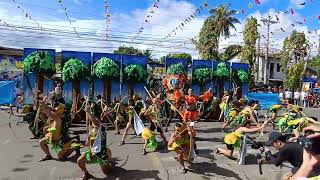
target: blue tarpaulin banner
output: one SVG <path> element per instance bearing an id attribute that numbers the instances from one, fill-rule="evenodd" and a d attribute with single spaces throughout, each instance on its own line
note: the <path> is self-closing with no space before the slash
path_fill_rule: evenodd
<path id="1" fill-rule="evenodd" d="M 249 100 L 258 100 L 260 105 L 262 106 L 262 109 L 268 109 L 273 105 L 278 104 L 280 103 L 278 94 L 274 93 L 248 93 L 247 97 L 248 97 Z"/>
<path id="2" fill-rule="evenodd" d="M 13 104 L 14 102 L 14 93 L 15 81 L 0 81 L 0 104 Z"/>

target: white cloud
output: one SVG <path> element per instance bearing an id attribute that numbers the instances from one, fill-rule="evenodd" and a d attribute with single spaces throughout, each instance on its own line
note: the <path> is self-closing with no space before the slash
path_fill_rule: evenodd
<path id="1" fill-rule="evenodd" d="M 43 20 L 38 22 L 45 28 L 52 29 L 49 31 L 39 31 L 36 33 L 29 29 L 25 29 L 21 32 L 16 32 L 10 31 L 10 28 L 4 28 L 0 22 L 0 31 L 3 36 L 1 45 L 20 48 L 28 47 L 43 48 L 52 48 L 58 50 L 92 51 L 93 52 L 111 52 L 121 45 L 130 45 L 137 48 L 153 50 L 154 57 L 158 58 L 168 53 L 180 52 L 184 52 L 192 54 L 194 58 L 198 58 L 198 54 L 193 44 L 189 42 L 180 48 L 177 46 L 198 35 L 205 18 L 204 14 L 195 18 L 189 23 L 185 25 L 183 31 L 178 30 L 176 36 L 168 38 L 157 46 L 152 46 L 161 40 L 193 12 L 198 8 L 187 1 L 182 1 L 162 0 L 153 17 L 149 19 L 149 23 L 144 24 L 144 31 L 132 42 L 133 37 L 134 37 L 143 23 L 144 19 L 148 13 L 150 9 L 137 9 L 131 12 L 125 13 L 113 13 L 111 16 L 111 29 L 109 41 L 105 41 L 105 21 L 102 19 L 82 20 L 84 19 L 73 19 L 73 24 L 81 35 L 78 39 L 70 25 L 63 17 L 54 19 L 51 17 L 43 16 Z M 270 49 L 281 49 L 283 39 L 290 34 L 294 28 L 290 25 L 303 18 L 299 14 L 295 13 L 295 15 L 287 14 L 283 14 L 279 15 L 280 23 L 271 26 L 271 30 L 275 35 L 270 35 L 271 42 Z M 17 25 L 30 26 L 36 28 L 35 24 L 30 24 L 30 21 L 26 21 L 25 17 L 7 10 L 6 5 L 0 4 L 0 16 L 9 23 Z M 221 50 L 231 44 L 241 44 L 242 40 L 242 33 L 235 33 L 232 29 L 232 34 L 238 35 L 227 39 L 222 38 L 220 44 Z M 267 13 L 262 14 L 258 11 L 250 15 L 260 20 L 262 16 L 266 17 Z M 308 32 L 308 27 L 301 25 L 296 25 L 295 28 L 300 31 Z M 242 32 L 245 20 L 242 20 L 242 24 L 236 24 L 237 32 Z M 258 29 L 262 34 L 266 35 L 266 26 L 262 26 Z M 318 38 L 311 38 L 314 34 L 310 34 L 306 33 L 308 38 L 316 42 Z M 272 8 L 269 13 L 275 20 L 275 12 Z M 265 38 L 261 38 L 261 46 L 263 47 L 265 42 Z M 285 33 L 281 32 L 280 27 L 284 27 Z M 79 0 L 79 2 L 84 2 L 89 0 Z M 206 11 L 205 15 L 209 15 Z M 55 28 L 55 32 L 51 31 Z"/>

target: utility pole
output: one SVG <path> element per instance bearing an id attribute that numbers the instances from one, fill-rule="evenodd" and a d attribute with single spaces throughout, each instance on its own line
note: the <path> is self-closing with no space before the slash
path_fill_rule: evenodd
<path id="1" fill-rule="evenodd" d="M 256 63 L 256 69 L 255 67 L 256 71 L 256 81 L 259 81 L 259 77 L 260 71 L 259 67 L 260 59 L 260 40 L 261 36 L 260 38 L 260 32 L 258 36 L 257 48 Z"/>
<path id="2" fill-rule="evenodd" d="M 276 24 L 277 22 L 272 20 L 272 18 L 268 13 L 268 18 L 261 19 L 262 22 L 266 25 L 267 25 L 267 37 L 266 50 L 266 54 L 264 66 L 264 84 L 267 84 L 268 75 L 269 61 L 268 63 L 269 47 L 270 31 L 270 27 L 272 24 Z"/>

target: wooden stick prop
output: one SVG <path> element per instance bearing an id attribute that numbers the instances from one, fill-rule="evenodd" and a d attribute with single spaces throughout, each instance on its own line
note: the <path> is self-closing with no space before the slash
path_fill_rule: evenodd
<path id="1" fill-rule="evenodd" d="M 179 113 L 179 114 L 183 119 L 183 115 L 171 102 L 167 99 L 164 100 L 169 103 L 174 109 L 175 110 Z"/>
<path id="2" fill-rule="evenodd" d="M 88 135 L 89 133 L 89 118 L 88 111 L 89 107 L 88 109 L 88 103 L 89 97 L 87 97 L 85 105 L 86 111 L 86 127 Z"/>
<path id="3" fill-rule="evenodd" d="M 150 93 L 148 89 L 144 86 L 144 88 L 149 96 L 150 98 L 154 98 Z"/>
<path id="4" fill-rule="evenodd" d="M 107 112 L 107 108 L 106 111 L 103 107 L 103 106 L 106 107 L 107 107 L 107 105 L 101 101 L 101 107 L 103 112 L 102 113 L 102 117 L 100 118 L 102 118 L 106 117 L 110 123 L 111 123 L 114 128 L 115 126 L 114 124 L 109 117 L 105 115 L 110 114 Z"/>

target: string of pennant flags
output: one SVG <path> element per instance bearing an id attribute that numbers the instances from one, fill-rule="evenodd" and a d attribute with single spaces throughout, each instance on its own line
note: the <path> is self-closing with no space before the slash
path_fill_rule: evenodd
<path id="1" fill-rule="evenodd" d="M 18 6 L 16 7 L 22 11 L 20 12 L 24 15 L 23 16 L 36 23 L 38 28 L 43 31 L 44 31 L 44 29 L 39 22 L 34 19 L 31 15 L 31 14 L 26 11 L 21 7 L 16 0 L 12 0 L 12 2 L 13 2 Z"/>
<path id="2" fill-rule="evenodd" d="M 0 19 L 0 23 L 1 22 L 7 27 L 13 28 L 11 29 L 14 31 L 20 31 L 14 26 L 9 24 L 2 19 Z"/>
<path id="3" fill-rule="evenodd" d="M 105 15 L 106 31 L 106 39 L 110 38 L 109 37 L 110 27 L 110 20 L 111 14 L 109 13 L 110 7 L 107 0 L 104 0 Z"/>
<path id="4" fill-rule="evenodd" d="M 174 28 L 173 28 L 171 32 L 166 35 L 163 39 L 158 41 L 153 47 L 158 45 L 165 40 L 171 37 L 172 37 L 176 36 L 178 31 L 183 31 L 183 30 L 185 26 L 186 25 L 193 21 L 196 17 L 202 13 L 204 13 L 204 9 L 207 8 L 209 8 L 209 6 L 207 2 L 203 2 L 203 4 L 201 5 L 193 12 L 186 18 L 181 22 Z"/>
<path id="5" fill-rule="evenodd" d="M 76 28 L 72 23 L 66 7 L 64 5 L 64 0 L 58 0 L 58 2 L 62 10 L 63 10 L 66 17 L 68 21 L 74 32 L 77 36 L 77 37 L 81 37 L 80 36 L 77 30 L 76 29 Z"/>
<path id="6" fill-rule="evenodd" d="M 159 9 L 160 4 L 160 0 L 156 0 L 151 7 L 146 16 L 139 29 L 138 30 L 138 31 L 132 40 L 133 41 L 141 34 L 143 33 L 144 29 L 146 24 L 150 22 L 150 20 L 154 15 L 157 10 L 158 9 Z"/>

